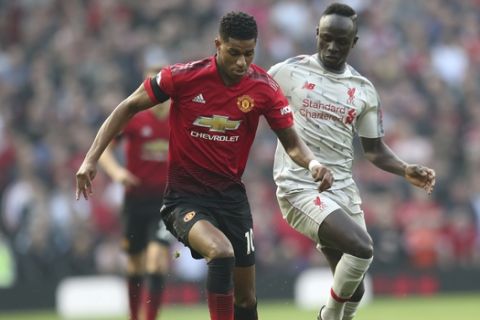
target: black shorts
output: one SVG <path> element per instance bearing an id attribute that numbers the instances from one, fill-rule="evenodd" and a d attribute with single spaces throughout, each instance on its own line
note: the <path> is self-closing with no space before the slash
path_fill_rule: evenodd
<path id="1" fill-rule="evenodd" d="M 189 247 L 193 258 L 198 259 L 204 258 L 200 254 L 191 248 L 188 243 L 188 234 L 194 223 L 200 220 L 207 220 L 224 233 L 231 243 L 233 247 L 235 256 L 236 266 L 245 267 L 255 265 L 255 254 L 253 240 L 253 223 L 250 208 L 248 201 L 243 201 L 240 203 L 232 205 L 225 204 L 220 207 L 215 205 L 210 205 L 193 200 L 177 200 L 166 201 L 161 211 L 163 219 L 169 231 L 180 241 Z"/>
<path id="2" fill-rule="evenodd" d="M 149 242 L 154 241 L 158 242 L 164 245 L 168 246 L 173 239 L 172 235 L 167 230 L 161 218 L 160 209 L 163 203 L 157 199 L 153 200 L 136 200 L 126 199 L 124 203 L 122 212 L 123 232 L 124 238 L 122 247 L 128 254 L 136 254 L 146 249 Z"/>

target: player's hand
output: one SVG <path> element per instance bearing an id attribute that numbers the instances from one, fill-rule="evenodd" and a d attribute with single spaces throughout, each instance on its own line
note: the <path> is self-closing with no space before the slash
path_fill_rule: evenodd
<path id="1" fill-rule="evenodd" d="M 320 164 L 317 164 L 311 168 L 311 173 L 314 180 L 314 181 L 319 182 L 319 184 L 318 188 L 319 192 L 322 192 L 328 189 L 332 186 L 334 180 L 332 172 L 326 167 Z"/>
<path id="2" fill-rule="evenodd" d="M 133 174 L 125 168 L 121 168 L 116 174 L 115 177 L 115 181 L 119 182 L 120 183 L 127 188 L 137 186 L 140 184 L 140 179 Z"/>
<path id="3" fill-rule="evenodd" d="M 431 194 L 434 188 L 436 180 L 435 173 L 433 169 L 416 164 L 412 164 L 407 166 L 405 170 L 405 177 L 408 182 L 415 186 L 422 188 L 429 194 Z"/>
<path id="4" fill-rule="evenodd" d="M 88 201 L 89 196 L 93 194 L 92 187 L 92 182 L 96 174 L 96 167 L 95 163 L 92 163 L 84 161 L 78 170 L 76 174 L 76 199 L 79 200 L 81 194 Z"/>

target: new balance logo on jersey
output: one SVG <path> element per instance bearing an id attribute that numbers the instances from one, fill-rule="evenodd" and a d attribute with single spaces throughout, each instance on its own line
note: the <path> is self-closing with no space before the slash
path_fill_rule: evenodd
<path id="1" fill-rule="evenodd" d="M 206 102 L 202 94 L 200 92 L 200 94 L 196 96 L 196 97 L 192 99 L 193 102 L 205 104 Z"/>
<path id="2" fill-rule="evenodd" d="M 305 83 L 302 88 L 302 89 L 313 90 L 315 88 L 315 84 L 313 83 L 305 82 Z"/>

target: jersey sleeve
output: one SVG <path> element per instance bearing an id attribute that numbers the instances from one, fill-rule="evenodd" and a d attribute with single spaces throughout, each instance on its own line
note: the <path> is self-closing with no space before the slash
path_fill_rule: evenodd
<path id="1" fill-rule="evenodd" d="M 270 67 L 270 68 L 267 72 L 272 78 L 276 79 L 276 76 L 279 71 L 280 70 L 283 63 L 278 63 L 274 65 Z"/>
<path id="2" fill-rule="evenodd" d="M 372 138 L 378 138 L 384 136 L 384 132 L 382 115 L 381 106 L 380 100 L 377 91 L 372 87 L 366 91 L 366 103 L 367 105 L 364 112 L 360 116 L 357 122 L 357 127 L 359 137 Z"/>
<path id="3" fill-rule="evenodd" d="M 285 67 L 284 69 L 285 63 L 283 62 L 274 65 L 270 67 L 270 68 L 267 72 L 274 80 L 279 86 L 283 92 L 284 96 L 289 94 L 285 91 L 288 87 L 287 83 L 288 81 L 287 77 L 285 77 L 285 71 L 284 73 Z"/>
<path id="4" fill-rule="evenodd" d="M 160 103 L 164 102 L 169 99 L 173 95 L 174 91 L 173 81 L 171 71 L 167 66 L 161 70 L 155 77 L 145 79 L 143 84 L 152 102 L 156 103 Z"/>
<path id="5" fill-rule="evenodd" d="M 266 109 L 264 115 L 271 128 L 274 130 L 287 128 L 293 126 L 293 117 L 292 110 L 287 99 L 283 93 L 279 85 L 273 78 L 269 77 L 270 80 L 268 93 L 271 103 L 270 102 L 271 107 Z"/>

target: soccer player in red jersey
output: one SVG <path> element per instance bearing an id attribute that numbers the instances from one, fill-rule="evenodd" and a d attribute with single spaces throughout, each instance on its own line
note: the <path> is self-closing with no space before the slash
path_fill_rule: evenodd
<path id="1" fill-rule="evenodd" d="M 162 195 L 166 184 L 169 130 L 168 117 L 168 102 L 164 102 L 147 111 L 136 114 L 124 127 L 120 136 L 125 142 L 125 149 L 126 167 L 122 166 L 114 155 L 114 143 L 109 144 L 98 161 L 100 165 L 112 179 L 123 184 L 125 188 L 122 216 L 124 232 L 123 247 L 127 254 L 127 277 L 130 320 L 139 320 L 140 309 L 142 305 L 146 320 L 155 320 L 159 311 L 164 285 L 170 262 L 169 247 L 173 237 L 167 230 L 159 214 L 163 201 Z M 147 69 L 147 76 L 155 75 L 161 67 Z"/>
<path id="2" fill-rule="evenodd" d="M 206 259 L 208 266 L 207 284 L 208 306 L 212 320 L 257 320 L 255 284 L 255 249 L 253 241 L 253 223 L 245 188 L 241 180 L 260 117 L 263 115 L 293 161 L 304 168 L 308 168 L 320 192 L 329 188 L 334 180 L 329 169 L 318 162 L 311 151 L 299 137 L 294 127 L 290 106 L 278 85 L 265 71 L 252 63 L 257 39 L 257 26 L 254 17 L 241 12 L 231 12 L 222 17 L 218 36 L 215 40 L 216 54 L 203 60 L 165 67 L 153 78 L 146 79 L 135 92 L 119 104 L 102 125 L 77 173 L 77 200 L 82 194 L 87 200 L 92 191 L 92 181 L 96 172 L 96 162 L 107 145 L 131 118 L 138 112 L 170 98 L 170 131 L 167 183 L 161 215 L 169 230 L 191 250 L 192 256 Z"/>

